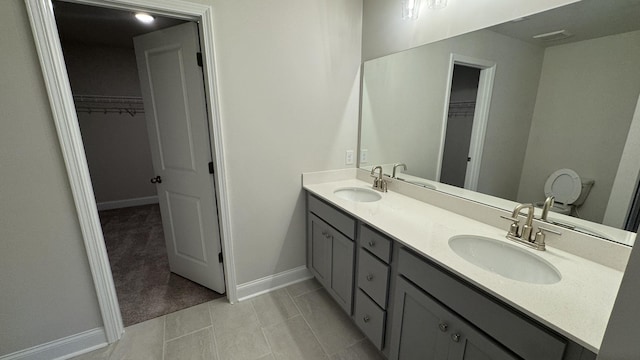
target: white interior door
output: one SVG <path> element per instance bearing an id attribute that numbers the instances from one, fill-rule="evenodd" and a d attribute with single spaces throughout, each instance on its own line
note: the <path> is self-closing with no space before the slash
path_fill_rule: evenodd
<path id="1" fill-rule="evenodd" d="M 191 22 L 136 37 L 134 42 L 154 169 L 158 177 L 156 182 L 167 249 L 171 271 L 220 293 L 225 293 L 223 269 L 219 256 L 221 249 L 213 175 L 209 171 L 209 164 L 212 160 L 202 69 L 198 65 L 197 54 L 200 50 L 197 24 Z"/>

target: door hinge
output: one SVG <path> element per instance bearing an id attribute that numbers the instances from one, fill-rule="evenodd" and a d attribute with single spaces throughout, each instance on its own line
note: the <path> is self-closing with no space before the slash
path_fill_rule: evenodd
<path id="1" fill-rule="evenodd" d="M 223 263 L 223 256 L 222 252 L 219 252 L 218 257 L 219 263 Z"/>
<path id="2" fill-rule="evenodd" d="M 210 174 L 214 174 L 214 169 L 213 162 L 209 162 L 208 165 L 209 172 Z"/>
<path id="3" fill-rule="evenodd" d="M 197 52 L 196 55 L 197 60 L 197 64 L 199 67 L 203 67 L 203 61 L 202 54 L 201 52 Z"/>

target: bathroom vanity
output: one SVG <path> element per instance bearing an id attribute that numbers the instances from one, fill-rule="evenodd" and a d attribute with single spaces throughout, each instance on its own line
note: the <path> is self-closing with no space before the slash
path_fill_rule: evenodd
<path id="1" fill-rule="evenodd" d="M 498 228 L 395 192 L 433 191 L 408 184 L 391 184 L 389 193 L 381 193 L 377 200 L 335 196 L 336 190 L 354 189 L 361 192 L 372 187 L 369 183 L 356 179 L 357 170 L 333 173 L 304 174 L 303 185 L 307 192 L 307 254 L 308 268 L 329 293 L 376 347 L 389 359 L 564 359 L 579 360 L 594 359 L 599 348 L 622 276 L 621 271 L 555 248 L 552 240 L 547 251 L 524 249 L 556 269 L 560 276 L 556 283 L 542 284 L 513 280 L 472 264 L 454 252 L 448 244 L 450 238 L 465 234 L 481 236 L 508 243 L 504 238 L 508 224 Z M 460 203 L 463 207 L 475 206 L 486 215 L 502 211 L 480 204 Z M 450 202 L 464 201 L 451 197 Z"/>

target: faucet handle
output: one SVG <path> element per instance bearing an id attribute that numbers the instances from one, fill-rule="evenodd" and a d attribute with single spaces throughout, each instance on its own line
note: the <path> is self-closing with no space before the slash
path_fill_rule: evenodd
<path id="1" fill-rule="evenodd" d="M 539 250 L 544 250 L 545 248 L 545 232 L 554 233 L 552 234 L 561 235 L 563 234 L 559 232 L 554 230 L 543 227 L 538 227 L 538 231 L 535 234 L 533 243 L 537 246 L 538 251 Z"/>
<path id="2" fill-rule="evenodd" d="M 558 235 L 562 235 L 562 233 L 558 231 L 554 230 L 544 227 L 540 226 L 539 228 L 538 226 L 538 231 L 541 232 L 547 232 L 552 233 Z"/>
<path id="3" fill-rule="evenodd" d="M 520 220 L 517 218 L 512 217 L 508 216 L 505 216 L 501 215 L 500 217 L 503 219 L 510 220 L 508 221 L 513 221 L 514 223 L 518 224 Z"/>
<path id="4" fill-rule="evenodd" d="M 512 221 L 512 223 L 509 228 L 508 234 L 509 236 L 518 237 L 519 224 L 520 220 L 516 217 L 512 217 L 504 216 L 501 215 L 500 217 L 507 220 Z"/>

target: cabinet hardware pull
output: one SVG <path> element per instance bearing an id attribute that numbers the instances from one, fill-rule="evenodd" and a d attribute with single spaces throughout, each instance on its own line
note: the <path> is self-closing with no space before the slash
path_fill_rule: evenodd
<path id="1" fill-rule="evenodd" d="M 447 324 L 443 322 L 439 324 L 439 327 L 442 332 L 446 332 L 448 329 L 448 324 Z"/>
<path id="2" fill-rule="evenodd" d="M 460 334 L 456 333 L 454 334 L 452 334 L 451 337 L 452 340 L 457 343 L 458 342 L 460 341 Z"/>
<path id="3" fill-rule="evenodd" d="M 366 280 L 368 281 L 372 281 L 374 279 L 374 275 L 370 273 L 368 275 L 367 273 Z"/>
<path id="4" fill-rule="evenodd" d="M 368 244 L 370 247 L 374 247 L 375 246 L 375 242 L 374 240 L 370 240 L 369 242 L 368 240 Z"/>
<path id="5" fill-rule="evenodd" d="M 363 317 L 363 321 L 366 323 L 369 322 L 370 318 L 368 315 L 366 315 Z"/>

